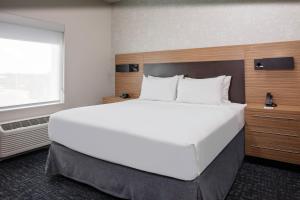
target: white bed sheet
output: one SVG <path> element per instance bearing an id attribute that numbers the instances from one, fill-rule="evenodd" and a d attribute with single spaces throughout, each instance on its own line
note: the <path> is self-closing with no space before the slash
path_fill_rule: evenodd
<path id="1" fill-rule="evenodd" d="M 245 105 L 229 103 L 222 105 L 208 105 L 168 102 L 137 100 L 132 100 L 119 103 L 101 105 L 77 108 L 58 112 L 50 116 L 49 127 L 49 135 L 50 139 L 74 150 L 93 157 L 144 171 L 175 178 L 183 180 L 194 180 L 206 168 L 223 149 L 237 134 L 244 127 L 244 109 Z"/>

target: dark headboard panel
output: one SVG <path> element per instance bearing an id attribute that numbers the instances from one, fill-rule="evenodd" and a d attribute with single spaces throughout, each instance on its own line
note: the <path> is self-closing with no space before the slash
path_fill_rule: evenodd
<path id="1" fill-rule="evenodd" d="M 232 102 L 239 103 L 245 103 L 245 79 L 244 64 L 244 60 L 234 60 L 230 61 L 216 61 L 198 62 L 176 63 L 170 63 L 148 64 L 144 64 L 144 74 L 147 75 L 165 77 L 184 74 L 186 77 L 197 78 L 207 78 L 219 76 L 224 75 L 232 76 L 231 85 L 229 92 L 229 98 Z"/>

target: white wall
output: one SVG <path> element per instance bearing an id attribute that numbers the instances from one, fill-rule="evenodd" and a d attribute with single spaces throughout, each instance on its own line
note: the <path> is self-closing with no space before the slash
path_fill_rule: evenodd
<path id="1" fill-rule="evenodd" d="M 172 49 L 193 48 L 225 45 L 246 44 L 293 40 L 300 40 L 300 2 L 275 1 L 229 0 L 220 1 L 220 0 L 147 0 L 124 0 L 114 5 L 112 15 L 112 45 L 115 53 L 123 53 Z"/>
<path id="2" fill-rule="evenodd" d="M 103 96 L 114 94 L 114 69 L 112 65 L 113 58 L 111 52 L 111 7 L 100 0 L 28 0 L 24 1 L 14 0 L 0 0 L 0 12 L 7 12 L 23 16 L 65 24 L 65 42 L 66 46 L 65 53 L 65 104 L 57 106 L 50 106 L 28 109 L 0 112 L 0 121 L 12 120 L 27 117 L 51 113 L 62 109 L 88 105 L 98 104 Z"/>

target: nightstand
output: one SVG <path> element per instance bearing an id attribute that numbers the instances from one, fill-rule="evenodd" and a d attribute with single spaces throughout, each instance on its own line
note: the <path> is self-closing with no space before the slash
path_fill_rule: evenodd
<path id="1" fill-rule="evenodd" d="M 280 161 L 290 163 L 296 164 L 300 164 L 300 107 L 296 106 L 288 106 L 280 105 L 273 109 L 263 109 L 264 105 L 259 105 L 249 104 L 246 109 L 246 136 L 245 145 L 246 155 L 258 157 Z"/>
<path id="2" fill-rule="evenodd" d="M 119 97 L 114 96 L 110 96 L 108 97 L 103 97 L 102 102 L 103 104 L 114 103 L 125 101 L 134 99 L 132 98 L 126 98 L 126 99 Z"/>

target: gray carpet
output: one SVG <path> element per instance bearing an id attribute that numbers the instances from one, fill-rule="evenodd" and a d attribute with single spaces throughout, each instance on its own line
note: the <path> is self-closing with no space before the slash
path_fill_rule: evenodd
<path id="1" fill-rule="evenodd" d="M 23 155 L 0 162 L 0 200 L 88 200 L 118 200 L 91 187 L 60 176 L 48 177 L 44 175 L 44 169 L 47 156 L 47 150 L 43 149 L 38 151 Z M 300 175 L 299 166 L 285 165 L 280 163 L 261 160 L 251 158 L 247 158 L 244 162 L 232 187 L 230 192 L 225 200 L 300 200 Z"/>

